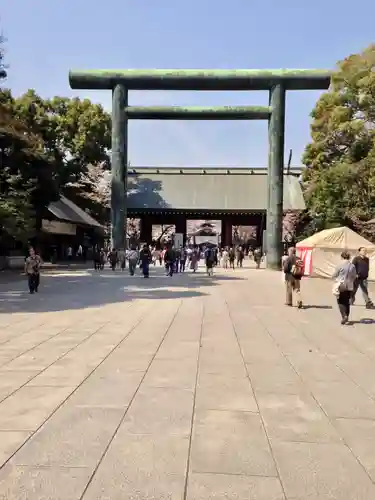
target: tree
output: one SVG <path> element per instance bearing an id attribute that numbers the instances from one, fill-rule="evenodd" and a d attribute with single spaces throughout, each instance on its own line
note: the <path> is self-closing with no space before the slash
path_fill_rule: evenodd
<path id="1" fill-rule="evenodd" d="M 2 235 L 6 234 L 20 238 L 26 238 L 40 229 L 42 214 L 46 206 L 52 201 L 58 199 L 57 187 L 53 179 L 53 166 L 48 160 L 43 150 L 43 142 L 40 137 L 33 134 L 21 121 L 14 117 L 11 106 L 11 101 L 7 98 L 5 106 L 0 98 L 0 231 Z M 4 92 L 0 96 L 4 98 Z"/>
<path id="2" fill-rule="evenodd" d="M 109 163 L 108 153 L 111 142 L 111 116 L 99 105 L 86 100 L 57 97 L 50 99 L 44 99 L 31 89 L 19 98 L 14 98 L 9 90 L 1 89 L 0 97 L 0 229 L 15 236 L 22 233 L 26 237 L 29 231 L 40 229 L 42 213 L 51 201 L 58 199 L 59 195 L 65 194 L 102 223 L 109 221 L 109 184 L 105 178 Z"/>
<path id="3" fill-rule="evenodd" d="M 134 246 L 132 245 L 138 246 L 140 238 L 140 220 L 135 218 L 128 218 L 126 224 L 126 235 L 129 240 L 129 247 Z"/>
<path id="4" fill-rule="evenodd" d="M 101 223 L 105 225 L 110 220 L 110 181 L 111 183 L 110 173 L 104 168 L 103 164 L 90 164 L 85 168 L 85 172 L 81 174 L 77 180 L 73 182 L 67 182 L 64 188 L 64 194 Z"/>
<path id="5" fill-rule="evenodd" d="M 375 213 L 375 44 L 360 54 L 353 55 L 338 64 L 338 69 L 333 76 L 330 91 L 322 95 L 312 113 L 311 143 L 306 147 L 302 162 L 307 166 L 303 176 L 303 183 L 306 201 L 311 218 L 319 220 L 322 228 L 337 224 L 348 225 L 360 231 L 364 230 L 363 222 L 374 217 Z"/>
<path id="6" fill-rule="evenodd" d="M 102 165 L 107 169 L 109 164 L 108 152 L 111 144 L 111 115 L 105 111 L 101 105 L 92 103 L 87 99 L 81 100 L 77 98 L 72 99 L 61 97 L 56 97 L 45 100 L 38 96 L 34 90 L 30 90 L 15 101 L 15 114 L 21 120 L 37 135 L 43 139 L 46 154 L 54 161 L 57 167 L 56 172 L 56 180 L 62 191 L 67 184 L 80 181 L 81 177 L 88 173 L 87 170 L 89 165 Z"/>
<path id="7" fill-rule="evenodd" d="M 172 241 L 173 239 L 174 234 L 175 230 L 175 225 L 165 225 L 161 224 L 158 231 L 153 235 L 153 239 L 157 248 L 160 248 L 163 242 L 168 241 Z"/>

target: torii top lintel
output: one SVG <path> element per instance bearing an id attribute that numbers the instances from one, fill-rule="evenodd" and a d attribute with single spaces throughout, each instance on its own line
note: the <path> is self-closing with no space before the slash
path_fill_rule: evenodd
<path id="1" fill-rule="evenodd" d="M 69 75 L 69 81 L 72 89 L 112 89 L 117 84 L 121 84 L 129 90 L 154 90 L 229 91 L 264 90 L 269 90 L 277 84 L 283 84 L 285 90 L 324 90 L 329 88 L 332 71 L 315 69 L 293 69 L 259 70 L 242 69 L 236 70 L 186 69 L 127 69 L 125 70 L 70 70 Z"/>

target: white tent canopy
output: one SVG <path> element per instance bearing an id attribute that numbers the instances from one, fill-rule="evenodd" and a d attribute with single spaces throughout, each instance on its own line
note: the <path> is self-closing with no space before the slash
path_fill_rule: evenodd
<path id="1" fill-rule="evenodd" d="M 304 257 L 305 262 L 305 266 L 308 270 L 308 274 L 312 276 L 331 277 L 335 268 L 340 261 L 340 253 L 345 250 L 350 252 L 353 257 L 361 246 L 367 249 L 370 260 L 370 274 L 369 278 L 375 280 L 375 245 L 347 227 L 339 227 L 321 231 L 298 243 L 297 248 L 300 255 Z"/>

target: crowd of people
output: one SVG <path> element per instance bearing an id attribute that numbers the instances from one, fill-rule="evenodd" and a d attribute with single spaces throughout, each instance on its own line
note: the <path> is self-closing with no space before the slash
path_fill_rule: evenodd
<path id="1" fill-rule="evenodd" d="M 373 309 L 374 305 L 369 295 L 368 288 L 368 280 L 370 268 L 370 261 L 367 255 L 366 248 L 361 247 L 354 258 L 346 251 L 341 252 L 341 261 L 336 268 L 332 276 L 334 283 L 332 289 L 332 293 L 336 297 L 341 319 L 341 324 L 346 325 L 350 324 L 349 318 L 350 314 L 350 308 L 355 302 L 357 293 L 359 288 L 361 289 L 365 303 L 366 309 Z M 293 295 L 295 295 L 298 309 L 303 307 L 301 295 L 301 281 L 304 275 L 304 262 L 297 256 L 296 248 L 292 247 L 288 249 L 288 254 L 283 259 L 282 265 L 285 277 L 286 291 L 286 306 L 293 306 Z"/>
<path id="2" fill-rule="evenodd" d="M 161 249 L 144 244 L 141 250 L 134 246 L 127 251 L 114 249 L 114 248 L 107 251 L 103 249 L 95 249 L 93 257 L 95 270 L 99 271 L 104 269 L 106 263 L 108 263 L 112 270 L 120 269 L 124 271 L 128 262 L 129 273 L 133 276 L 138 266 L 142 271 L 145 278 L 149 277 L 150 266 L 156 266 L 157 264 L 165 266 L 167 275 L 172 276 L 176 273 L 183 273 L 186 269 L 190 269 L 194 274 L 197 270 L 200 262 L 204 261 L 207 274 L 212 277 L 214 266 L 220 266 L 224 269 L 234 269 L 237 267 L 243 267 L 243 262 L 246 256 L 253 259 L 259 270 L 263 258 L 261 248 L 245 251 L 242 246 L 220 248 L 214 245 L 208 245 L 203 247 L 195 246 L 181 246 L 176 248 L 171 244 L 167 244 Z"/>

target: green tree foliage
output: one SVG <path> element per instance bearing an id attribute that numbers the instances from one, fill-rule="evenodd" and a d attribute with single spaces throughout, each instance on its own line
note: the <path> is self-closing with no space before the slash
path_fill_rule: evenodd
<path id="1" fill-rule="evenodd" d="M 87 99 L 81 100 L 77 98 L 72 99 L 59 97 L 45 100 L 36 94 L 34 90 L 30 90 L 15 101 L 15 113 L 33 132 L 43 138 L 47 154 L 53 159 L 57 167 L 55 178 L 62 190 L 67 183 L 80 181 L 81 176 L 87 174 L 88 165 L 108 165 L 108 152 L 111 142 L 111 118 L 101 105 L 92 103 Z"/>
<path id="2" fill-rule="evenodd" d="M 58 197 L 57 187 L 53 179 L 53 166 L 46 156 L 43 151 L 43 143 L 40 138 L 28 130 L 23 123 L 13 116 L 11 109 L 0 102 L 0 232 L 9 234 L 26 239 L 33 230 L 38 229 L 43 208 Z"/>
<path id="3" fill-rule="evenodd" d="M 302 161 L 306 166 L 303 179 L 308 208 L 317 229 L 339 224 L 348 225 L 362 232 L 367 231 L 363 223 L 375 216 L 375 44 L 360 54 L 353 55 L 338 64 L 338 68 L 332 79 L 330 91 L 322 95 L 312 113 L 311 142 L 306 148 Z"/>
<path id="4" fill-rule="evenodd" d="M 107 185 L 100 181 L 109 165 L 108 151 L 110 147 L 111 135 L 111 117 L 101 106 L 85 100 L 56 97 L 49 99 L 43 99 L 32 89 L 16 99 L 9 90 L 3 89 L 0 93 L 0 148 L 1 158 L 0 181 L 0 226 L 9 233 L 15 235 L 22 231 L 26 235 L 32 227 L 38 229 L 40 222 L 40 215 L 45 207 L 61 194 L 67 195 L 82 208 L 87 210 L 100 221 L 104 222 L 109 217 Z"/>

